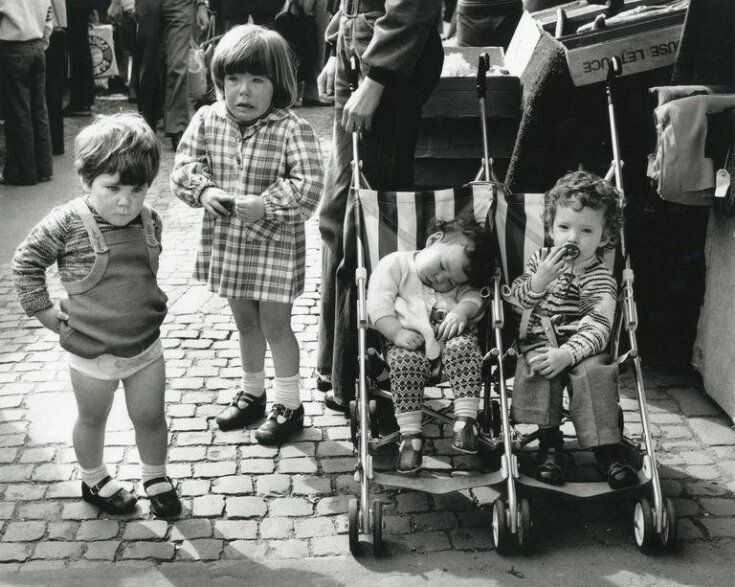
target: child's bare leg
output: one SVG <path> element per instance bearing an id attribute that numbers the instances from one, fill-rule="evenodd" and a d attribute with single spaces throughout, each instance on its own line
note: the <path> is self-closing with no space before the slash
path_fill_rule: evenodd
<path id="1" fill-rule="evenodd" d="M 242 366 L 245 373 L 263 372 L 266 349 L 266 338 L 262 329 L 260 319 L 261 303 L 251 300 L 235 298 L 227 298 L 239 333 Z"/>
<path id="2" fill-rule="evenodd" d="M 258 441 L 265 444 L 279 444 L 288 438 L 291 433 L 302 428 L 304 414 L 299 392 L 299 346 L 291 326 L 291 317 L 292 305 L 287 303 L 274 303 L 260 302 L 260 324 L 272 353 L 275 370 L 275 378 L 273 388 L 273 406 L 267 420 L 256 432 L 255 436 Z"/>

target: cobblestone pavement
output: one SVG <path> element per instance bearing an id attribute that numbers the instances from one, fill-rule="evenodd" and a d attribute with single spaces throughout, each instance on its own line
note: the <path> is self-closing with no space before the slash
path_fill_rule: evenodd
<path id="1" fill-rule="evenodd" d="M 227 563 L 245 559 L 271 561 L 338 556 L 349 565 L 346 502 L 359 491 L 352 474 L 355 463 L 346 419 L 325 408 L 314 386 L 320 273 L 319 241 L 316 220 L 309 220 L 306 291 L 296 304 L 292 322 L 302 349 L 302 397 L 306 412 L 305 429 L 288 444 L 277 448 L 259 446 L 248 431 L 219 432 L 213 418 L 231 398 L 241 375 L 236 328 L 225 304 L 191 279 L 200 213 L 172 197 L 166 184 L 174 156 L 167 145 L 159 179 L 150 190 L 149 201 L 164 217 L 164 251 L 158 278 L 171 303 L 163 331 L 168 380 L 166 396 L 170 434 L 169 475 L 177 480 L 185 511 L 175 522 L 152 518 L 145 498 L 140 499 L 137 513 L 114 518 L 81 501 L 70 435 L 75 409 L 64 356 L 53 336 L 23 314 L 16 301 L 7 263 L 0 268 L 0 514 L 0 572 L 65 569 L 133 569 L 194 561 Z M 702 393 L 695 378 L 689 374 L 646 370 L 645 376 L 665 493 L 677 499 L 681 562 L 708 559 L 697 554 L 706 551 L 723 565 L 731 556 L 735 531 L 735 436 L 729 421 Z M 453 560 L 469 570 L 481 555 L 513 580 L 524 575 L 491 551 L 490 506 L 494 493 L 483 488 L 442 496 L 377 489 L 384 504 L 385 535 L 394 556 L 408 556 L 420 561 Z M 630 505 L 556 506 L 540 519 L 539 581 L 549 560 L 567 560 L 572 548 L 580 561 L 623 555 L 626 565 L 637 570 L 632 576 L 655 582 L 674 561 L 650 563 L 632 547 Z M 108 423 L 105 457 L 112 474 L 132 485 L 139 476 L 133 433 L 119 392 Z M 428 425 L 430 466 L 439 470 L 483 468 L 480 459 L 453 454 L 446 429 Z M 629 434 L 641 434 L 631 378 L 623 380 L 623 405 Z M 329 150 L 329 109 L 302 110 L 312 120 L 323 139 L 325 161 Z M 693 566 L 668 584 L 689 582 Z M 528 575 L 534 559 L 521 559 Z M 62 295 L 53 273 L 53 294 Z M 389 464 L 392 451 L 377 460 Z M 438 399 L 442 390 L 430 391 Z M 619 581 L 632 581 L 624 573 Z"/>

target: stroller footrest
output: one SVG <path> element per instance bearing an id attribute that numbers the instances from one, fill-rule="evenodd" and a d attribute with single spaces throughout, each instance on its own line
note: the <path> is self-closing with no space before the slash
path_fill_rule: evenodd
<path id="1" fill-rule="evenodd" d="M 612 489 L 606 481 L 572 482 L 568 482 L 561 486 L 556 486 L 544 483 L 532 477 L 521 474 L 518 479 L 518 483 L 523 486 L 529 495 L 536 492 L 540 494 L 552 492 L 562 497 L 567 497 L 575 499 L 592 499 L 607 496 L 619 498 L 628 498 L 639 493 L 642 487 L 651 482 L 641 470 L 637 472 L 639 480 L 638 485 L 621 489 Z"/>
<path id="2" fill-rule="evenodd" d="M 477 475 L 462 475 L 450 476 L 428 473 L 424 472 L 418 476 L 410 477 L 396 474 L 375 472 L 373 481 L 385 487 L 409 489 L 435 494 L 445 494 L 477 487 L 484 487 L 498 484 L 506 480 L 501 471 Z"/>

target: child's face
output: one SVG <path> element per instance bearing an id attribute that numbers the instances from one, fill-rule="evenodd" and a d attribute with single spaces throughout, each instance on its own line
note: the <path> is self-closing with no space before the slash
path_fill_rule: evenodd
<path id="1" fill-rule="evenodd" d="M 415 262 L 418 275 L 423 283 L 440 293 L 449 291 L 458 285 L 468 281 L 467 267 L 469 263 L 469 258 L 466 251 L 466 243 L 464 239 L 448 242 L 441 240 L 430 241 L 426 248 L 422 250 L 416 255 Z"/>
<path id="2" fill-rule="evenodd" d="M 607 243 L 608 239 L 604 229 L 604 209 L 596 210 L 586 206 L 582 207 L 577 204 L 570 205 L 558 205 L 551 230 L 551 236 L 555 246 L 561 246 L 567 244 L 574 244 L 579 247 L 580 253 L 578 258 L 580 262 L 589 261 L 596 253 L 597 249 Z"/>
<path id="3" fill-rule="evenodd" d="M 271 80 L 266 77 L 247 73 L 235 73 L 226 75 L 224 79 L 224 95 L 227 108 L 232 115 L 241 122 L 248 123 L 258 119 L 270 109 L 274 90 Z"/>
<path id="4" fill-rule="evenodd" d="M 119 173 L 114 174 L 102 174 L 94 178 L 88 187 L 90 198 L 90 202 L 100 216 L 114 226 L 125 226 L 133 220 L 140 214 L 149 185 L 137 186 L 123 185 L 119 183 Z"/>

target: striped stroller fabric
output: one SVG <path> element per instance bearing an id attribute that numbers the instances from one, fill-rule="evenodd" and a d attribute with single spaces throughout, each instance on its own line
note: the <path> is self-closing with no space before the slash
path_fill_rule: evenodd
<path id="1" fill-rule="evenodd" d="M 474 218 L 477 222 L 486 225 L 492 210 L 497 188 L 495 183 L 476 182 L 461 187 L 435 191 L 405 192 L 382 192 L 360 189 L 359 194 L 362 212 L 363 246 L 365 250 L 366 265 L 369 270 L 376 265 L 379 259 L 395 251 L 415 250 L 423 248 L 437 221 L 448 221 L 463 215 Z"/>
<path id="2" fill-rule="evenodd" d="M 529 259 L 537 250 L 545 244 L 545 233 L 543 219 L 545 194 L 513 194 L 501 192 L 497 194 L 497 201 L 494 219 L 495 227 L 494 232 L 505 283 L 510 285 L 515 278 L 522 274 Z M 604 255 L 607 266 L 614 270 L 616 252 L 610 248 Z"/>

